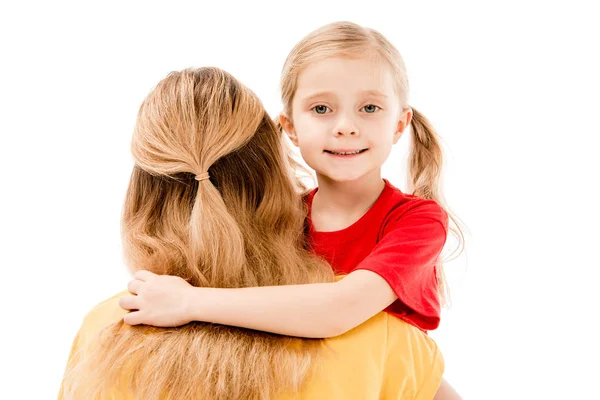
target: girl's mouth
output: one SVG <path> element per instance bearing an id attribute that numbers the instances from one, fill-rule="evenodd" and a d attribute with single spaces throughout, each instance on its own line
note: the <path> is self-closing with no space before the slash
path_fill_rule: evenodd
<path id="1" fill-rule="evenodd" d="M 339 149 L 341 150 L 324 150 L 324 153 L 325 152 L 332 155 L 345 157 L 358 155 L 368 150 L 368 149 L 349 150 L 343 149 Z"/>

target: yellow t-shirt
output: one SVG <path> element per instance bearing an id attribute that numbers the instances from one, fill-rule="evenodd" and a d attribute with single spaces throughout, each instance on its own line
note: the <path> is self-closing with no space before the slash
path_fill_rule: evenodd
<path id="1" fill-rule="evenodd" d="M 432 400 L 441 381 L 444 368 L 444 362 L 438 347 L 432 339 L 415 327 L 382 311 L 366 322 L 343 335 L 325 340 L 326 348 L 300 392 L 285 394 L 280 400 L 320 399 L 335 400 L 407 399 Z M 81 328 L 73 344 L 70 357 L 72 357 L 75 351 L 90 340 L 104 327 L 120 321 L 127 312 L 118 306 L 119 298 L 128 292 L 122 292 L 97 305 L 85 318 Z M 62 391 L 58 399 L 62 399 Z"/>

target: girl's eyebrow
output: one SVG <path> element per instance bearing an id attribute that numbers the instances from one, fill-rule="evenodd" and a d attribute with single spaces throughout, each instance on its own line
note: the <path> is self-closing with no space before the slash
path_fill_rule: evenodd
<path id="1" fill-rule="evenodd" d="M 313 100 L 318 98 L 331 96 L 335 96 L 336 95 L 331 92 L 325 91 L 319 91 L 321 92 L 317 92 L 303 99 L 304 102 L 309 102 Z"/>
<path id="2" fill-rule="evenodd" d="M 302 99 L 303 102 L 308 103 L 318 98 L 329 97 L 333 97 L 337 96 L 332 92 L 326 91 L 319 91 L 308 96 Z M 371 96 L 378 97 L 386 99 L 389 97 L 381 91 L 372 89 L 373 90 L 365 90 L 358 92 L 359 95 L 364 96 Z"/>
<path id="3" fill-rule="evenodd" d="M 360 92 L 361 95 L 368 95 L 385 98 L 388 98 L 388 96 L 382 92 L 378 90 L 365 90 Z"/>

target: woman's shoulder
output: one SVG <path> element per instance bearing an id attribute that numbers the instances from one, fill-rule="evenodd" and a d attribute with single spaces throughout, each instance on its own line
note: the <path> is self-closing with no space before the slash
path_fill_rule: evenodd
<path id="1" fill-rule="evenodd" d="M 387 356 L 385 364 L 388 385 L 381 390 L 385 393 L 396 391 L 397 380 L 399 376 L 410 377 L 413 384 L 411 388 L 411 398 L 426 399 L 433 398 L 441 382 L 445 366 L 442 354 L 436 342 L 428 335 L 416 327 L 398 318 L 388 314 L 388 336 L 386 352 Z M 410 354 L 410 359 L 404 359 L 399 354 Z"/>
<path id="2" fill-rule="evenodd" d="M 362 324 L 342 335 L 324 340 L 324 349 L 314 371 L 301 392 L 291 399 L 322 398 L 337 398 L 369 400 L 383 398 L 426 398 L 416 396 L 421 389 L 435 386 L 435 382 L 440 380 L 444 365 L 439 363 L 440 356 L 435 343 L 417 328 L 384 312 L 380 312 Z M 432 382 L 425 385 L 425 381 Z"/>
<path id="3" fill-rule="evenodd" d="M 342 338 L 346 337 L 351 340 L 361 337 L 368 342 L 383 346 L 383 352 L 388 353 L 397 351 L 401 348 L 407 349 L 417 347 L 423 352 L 433 357 L 437 357 L 438 348 L 436 342 L 428 335 L 420 329 L 413 325 L 391 314 L 382 311 L 364 323 L 343 335 L 337 338 Z M 412 352 L 404 353 L 408 356 Z"/>
<path id="4" fill-rule="evenodd" d="M 119 298 L 130 293 L 127 291 L 123 291 L 112 296 L 95 305 L 84 317 L 80 332 L 80 336 L 90 337 L 97 333 L 104 328 L 117 322 L 121 321 L 128 311 L 123 309 L 119 306 Z"/>
<path id="5" fill-rule="evenodd" d="M 390 355 L 399 360 L 403 360 L 401 364 L 408 365 L 427 363 L 433 363 L 441 356 L 436 342 L 429 336 L 417 327 L 390 314 L 382 311 L 360 325 L 342 335 L 327 339 L 325 343 L 338 354 L 343 354 L 351 359 L 361 358 L 361 352 L 363 358 L 380 357 L 386 358 Z"/>

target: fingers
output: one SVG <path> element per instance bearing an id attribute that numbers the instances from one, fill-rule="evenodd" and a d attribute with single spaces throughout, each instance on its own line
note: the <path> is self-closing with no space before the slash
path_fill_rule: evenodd
<path id="1" fill-rule="evenodd" d="M 135 312 L 131 312 L 125 315 L 123 318 L 124 323 L 128 324 L 129 325 L 137 325 L 142 324 L 142 320 L 143 321 L 141 312 L 137 311 Z"/>
<path id="2" fill-rule="evenodd" d="M 119 306 L 126 310 L 135 310 L 137 311 L 130 312 L 123 317 L 124 324 L 132 325 L 138 325 L 143 323 L 142 314 L 139 310 L 139 305 L 137 304 L 139 299 L 137 296 L 128 295 L 122 296 L 119 300 Z"/>
<path id="3" fill-rule="evenodd" d="M 144 282 L 151 278 L 151 277 L 157 275 L 147 270 L 138 270 L 133 276 L 134 278 Z"/>
<path id="4" fill-rule="evenodd" d="M 130 293 L 135 294 L 139 294 L 140 289 L 142 285 L 142 281 L 136 279 L 132 279 L 128 284 L 127 288 Z"/>
<path id="5" fill-rule="evenodd" d="M 124 309 L 127 310 L 139 310 L 138 297 L 136 296 L 128 295 L 126 296 L 122 296 L 119 300 L 119 306 Z"/>

